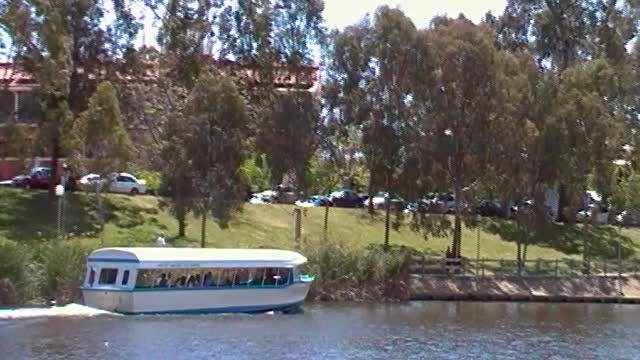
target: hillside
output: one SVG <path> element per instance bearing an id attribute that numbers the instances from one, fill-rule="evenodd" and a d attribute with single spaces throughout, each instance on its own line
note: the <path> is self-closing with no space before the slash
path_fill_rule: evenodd
<path id="1" fill-rule="evenodd" d="M 199 246 L 200 223 L 190 218 L 186 239 L 174 239 L 177 229 L 176 222 L 162 206 L 159 198 L 148 196 L 107 195 L 105 200 L 106 222 L 104 230 L 99 230 L 95 208 L 95 195 L 79 193 L 67 197 L 65 227 L 71 238 L 88 243 L 89 247 L 97 247 L 101 244 L 106 245 L 151 246 L 158 233 L 163 232 L 172 246 Z M 234 218 L 227 229 L 221 229 L 210 220 L 207 225 L 207 245 L 211 247 L 275 247 L 290 248 L 294 246 L 292 242 L 293 207 L 286 205 L 247 205 Z M 56 205 L 49 201 L 45 192 L 2 189 L 0 193 L 0 239 L 18 243 L 30 243 L 39 239 L 51 239 L 56 237 Z M 626 255 L 636 256 L 636 249 L 640 241 L 640 229 L 620 229 L 608 226 L 596 227 L 577 225 L 554 225 L 543 244 L 529 247 L 527 258 L 554 258 L 579 255 L 585 238 L 594 253 L 611 255 L 614 241 L 622 240 Z M 349 247 L 364 248 L 372 244 L 382 244 L 384 229 L 383 213 L 370 216 L 365 210 L 330 208 L 328 237 Z M 476 236 L 480 237 L 481 256 L 488 258 L 515 258 L 516 247 L 511 235 L 514 223 L 502 220 L 483 219 L 478 230 L 467 227 L 463 227 L 462 254 L 467 257 L 476 257 Z M 427 237 L 409 228 L 406 218 L 398 230 L 391 230 L 391 244 L 395 246 L 403 245 L 431 255 L 442 255 L 450 242 L 450 235 L 445 233 Z M 311 208 L 305 210 L 303 221 L 303 240 L 321 240 L 323 235 L 324 208 Z"/>

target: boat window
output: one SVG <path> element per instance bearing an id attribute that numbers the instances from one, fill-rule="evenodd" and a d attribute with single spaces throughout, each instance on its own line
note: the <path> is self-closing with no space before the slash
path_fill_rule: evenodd
<path id="1" fill-rule="evenodd" d="M 121 285 L 123 285 L 124 286 L 128 284 L 129 276 L 130 272 L 129 270 L 125 270 L 123 274 Z"/>
<path id="2" fill-rule="evenodd" d="M 291 269 L 287 268 L 281 268 L 279 273 L 280 277 L 278 283 L 278 285 L 287 285 L 289 282 L 290 277 Z"/>
<path id="3" fill-rule="evenodd" d="M 233 281 L 235 274 L 235 269 L 222 269 L 221 273 L 220 274 L 220 279 L 217 286 L 222 287 L 227 286 L 231 286 L 233 285 Z"/>
<path id="4" fill-rule="evenodd" d="M 265 272 L 265 276 L 263 284 L 267 286 L 274 286 L 279 284 L 280 274 L 280 268 L 267 268 Z"/>
<path id="5" fill-rule="evenodd" d="M 153 286 L 155 281 L 154 272 L 153 270 L 143 269 L 142 270 L 138 270 L 138 274 L 135 287 L 138 288 L 149 288 Z"/>
<path id="6" fill-rule="evenodd" d="M 116 283 L 116 281 L 118 270 L 117 268 L 102 268 L 100 274 L 99 281 L 98 283 L 102 285 L 112 285 Z"/>
<path id="7" fill-rule="evenodd" d="M 234 284 L 234 286 L 247 286 L 249 281 L 249 269 L 245 269 L 241 268 L 242 269 L 237 269 Z"/>

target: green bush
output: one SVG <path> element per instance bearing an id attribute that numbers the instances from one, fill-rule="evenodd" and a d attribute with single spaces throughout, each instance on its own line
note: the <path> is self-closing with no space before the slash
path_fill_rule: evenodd
<path id="1" fill-rule="evenodd" d="M 152 193 L 157 192 L 161 184 L 161 176 L 159 172 L 149 171 L 144 171 L 138 172 L 137 177 L 139 179 L 146 180 L 146 188 L 148 192 Z"/>
<path id="2" fill-rule="evenodd" d="M 33 295 L 32 292 L 34 287 L 32 282 L 33 278 L 37 278 L 37 271 L 34 273 L 34 267 L 30 266 L 31 262 L 31 255 L 27 246 L 18 244 L 11 241 L 4 241 L 0 240 L 0 279 L 5 278 L 9 279 L 16 287 L 18 302 L 23 303 L 28 302 Z"/>
<path id="3" fill-rule="evenodd" d="M 309 260 L 303 270 L 315 276 L 310 298 L 315 300 L 326 301 L 399 301 L 408 299 L 408 281 L 410 252 L 400 249 L 393 249 L 388 252 L 384 252 L 379 248 L 373 248 L 366 250 L 357 249 L 336 241 L 329 241 L 320 243 L 306 243 L 301 251 Z"/>
<path id="4" fill-rule="evenodd" d="M 41 286 L 41 293 L 44 298 L 54 298 L 63 303 L 79 300 L 80 296 L 80 292 L 79 287 L 81 284 L 84 271 L 86 258 L 90 252 L 94 247 L 77 240 L 58 240 L 42 244 L 38 249 L 38 257 L 42 265 L 43 273 L 43 278 Z"/>

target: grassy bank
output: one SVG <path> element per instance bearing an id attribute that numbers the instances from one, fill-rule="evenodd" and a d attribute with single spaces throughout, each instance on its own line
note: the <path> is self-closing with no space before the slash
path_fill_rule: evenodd
<path id="1" fill-rule="evenodd" d="M 46 192 L 0 189 L 0 278 L 8 278 L 15 282 L 20 302 L 38 301 L 53 296 L 65 301 L 79 296 L 76 289 L 81 274 L 84 258 L 91 250 L 103 246 L 151 246 L 158 232 L 164 232 L 172 246 L 199 246 L 199 222 L 190 218 L 186 238 L 175 238 L 177 224 L 162 205 L 160 199 L 148 196 L 107 195 L 105 201 L 105 227 L 99 228 L 94 195 L 78 193 L 68 195 L 65 208 L 66 239 L 56 238 L 57 205 L 48 200 Z M 308 271 L 318 276 L 312 295 L 318 299 L 403 299 L 402 278 L 406 268 L 403 256 L 380 254 L 379 247 L 383 240 L 384 224 L 381 212 L 372 216 L 363 210 L 330 208 L 326 242 L 324 231 L 324 208 L 305 209 L 301 244 L 292 243 L 292 207 L 285 205 L 247 205 L 235 216 L 228 229 L 221 229 L 211 220 L 207 226 L 207 247 L 256 247 L 296 248 L 309 258 Z M 588 242 L 594 255 L 611 253 L 612 243 L 621 240 L 627 256 L 637 256 L 636 248 L 640 241 L 640 231 L 633 229 L 619 229 L 607 226 L 587 227 L 576 225 L 555 225 L 549 230 L 548 241 L 528 248 L 528 258 L 543 258 L 580 257 L 583 243 Z M 477 237 L 479 236 L 481 257 L 513 259 L 516 253 L 512 222 L 486 219 L 476 228 L 463 227 L 462 256 L 475 257 Z M 442 255 L 450 242 L 450 235 L 445 233 L 425 238 L 421 233 L 411 230 L 406 219 L 401 227 L 391 231 L 391 245 L 411 251 L 436 256 Z"/>

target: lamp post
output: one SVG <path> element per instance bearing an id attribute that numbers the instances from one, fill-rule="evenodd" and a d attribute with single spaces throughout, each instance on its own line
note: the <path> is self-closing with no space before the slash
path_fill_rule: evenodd
<path id="1" fill-rule="evenodd" d="M 454 224 L 454 229 L 452 245 L 451 249 L 453 258 L 459 258 L 460 256 L 459 241 L 458 236 L 460 224 L 458 213 L 458 207 L 460 194 L 457 188 L 456 179 L 454 179 L 453 168 L 453 159 L 455 147 L 454 140 L 454 134 L 452 128 L 448 128 L 444 130 L 444 135 L 447 140 L 447 164 L 449 176 L 454 184 L 455 205 L 454 206 L 455 217 Z"/>
<path id="2" fill-rule="evenodd" d="M 384 242 L 383 249 L 385 252 L 388 251 L 389 247 L 389 243 L 390 221 L 390 201 L 390 195 L 389 193 L 385 193 L 384 197 L 385 213 L 385 225 Z"/>
<path id="3" fill-rule="evenodd" d="M 62 232 L 62 220 L 63 204 L 64 186 L 60 184 L 58 184 L 55 188 L 55 194 L 58 199 L 57 216 L 57 236 L 61 238 Z"/>
<path id="4" fill-rule="evenodd" d="M 55 190 L 55 194 L 58 199 L 57 224 L 57 233 L 58 237 L 62 237 L 65 232 L 64 222 L 65 222 L 65 187 L 68 179 L 69 171 L 67 164 L 62 164 L 62 175 L 60 184 L 56 185 Z"/>

